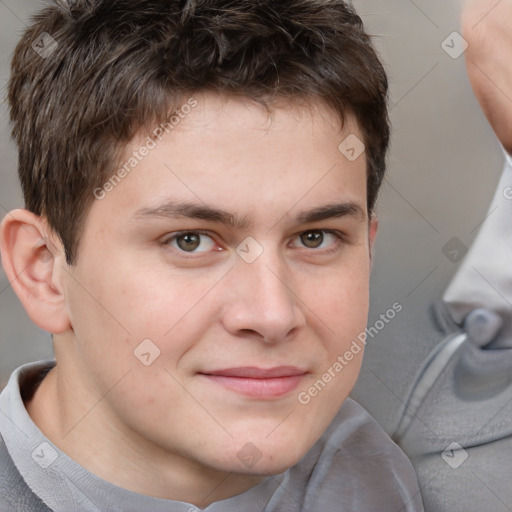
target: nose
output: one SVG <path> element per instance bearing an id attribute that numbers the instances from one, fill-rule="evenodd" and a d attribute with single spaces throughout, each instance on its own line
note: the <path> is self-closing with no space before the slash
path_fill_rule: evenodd
<path id="1" fill-rule="evenodd" d="M 229 283 L 224 283 L 229 287 L 228 300 L 224 307 L 223 322 L 225 329 L 233 335 L 240 337 L 249 336 L 268 343 L 274 343 L 292 338 L 306 323 L 302 308 L 303 303 L 294 288 L 290 273 L 285 264 L 276 257 L 272 258 L 263 255 L 253 263 L 247 263 L 242 260 L 237 261 L 234 269 L 229 275 Z"/>

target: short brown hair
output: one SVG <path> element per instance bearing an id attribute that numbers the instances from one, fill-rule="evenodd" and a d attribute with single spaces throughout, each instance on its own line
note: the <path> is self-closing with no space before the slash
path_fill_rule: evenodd
<path id="1" fill-rule="evenodd" d="M 385 170 L 385 159 L 389 141 L 389 123 L 387 107 L 388 84 L 386 74 L 359 17 L 350 5 L 340 0 L 56 0 L 55 5 L 43 9 L 26 30 L 14 53 L 8 93 L 13 136 L 19 148 L 19 174 L 27 209 L 44 217 L 62 241 L 69 265 L 75 262 L 81 232 L 88 209 L 94 200 L 93 191 L 115 172 L 115 164 L 123 148 L 141 128 L 164 120 L 186 95 L 205 90 L 247 97 L 264 103 L 275 98 L 320 99 L 336 112 L 343 124 L 347 110 L 355 114 L 365 139 L 367 164 L 367 209 L 372 212 Z"/>

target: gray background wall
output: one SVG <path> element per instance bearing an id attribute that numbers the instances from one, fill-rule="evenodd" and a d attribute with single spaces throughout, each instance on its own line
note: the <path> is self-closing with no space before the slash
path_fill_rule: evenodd
<path id="1" fill-rule="evenodd" d="M 355 0 L 354 4 L 360 13 L 384 60 L 391 79 L 392 102 L 391 117 L 394 129 L 388 174 L 379 205 L 381 227 L 376 248 L 372 287 L 372 318 L 385 311 L 398 299 L 414 308 L 425 309 L 431 300 L 439 297 L 458 266 L 443 256 L 442 248 L 454 235 L 469 246 L 483 220 L 501 170 L 502 159 L 498 144 L 472 94 L 465 72 L 463 57 L 453 59 L 442 49 L 442 42 L 454 31 L 459 31 L 461 0 Z M 369 346 L 361 378 L 354 395 L 389 429 L 393 421 L 392 415 L 399 405 L 396 378 L 388 376 L 397 366 L 395 358 L 399 358 L 403 382 L 409 382 L 423 357 L 430 349 L 429 344 L 410 346 L 406 340 L 396 341 L 387 347 Z M 7 281 L 5 274 L 0 269 L 0 384 L 5 383 L 11 371 L 21 364 L 52 355 L 50 337 L 30 322 Z M 43 4 L 32 0 L 0 0 L 0 86 L 4 95 L 10 57 L 15 44 L 30 15 Z M 9 138 L 6 106 L 2 103 L 0 109 L 0 217 L 12 209 L 23 205 L 16 175 L 16 151 Z"/>

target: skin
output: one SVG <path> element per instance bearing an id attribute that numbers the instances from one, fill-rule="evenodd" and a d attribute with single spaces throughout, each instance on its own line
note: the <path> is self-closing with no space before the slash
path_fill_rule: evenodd
<path id="1" fill-rule="evenodd" d="M 53 443 L 93 473 L 124 488 L 157 497 L 191 502 L 200 506 L 237 494 L 257 484 L 267 474 L 278 473 L 295 464 L 326 428 L 352 388 L 360 368 L 362 352 L 306 406 L 299 403 L 296 397 L 318 379 L 364 328 L 366 322 L 371 245 L 377 229 L 376 220 L 344 217 L 306 225 L 297 221 L 297 213 L 335 201 L 350 201 L 365 208 L 364 156 L 351 164 L 336 149 L 348 133 L 361 134 L 352 118 L 340 132 L 327 110 L 278 109 L 270 125 L 264 112 L 248 102 L 198 96 L 199 106 L 104 199 L 95 201 L 88 215 L 76 265 L 66 266 L 62 245 L 43 219 L 23 210 L 11 211 L 2 222 L 0 244 L 5 273 L 34 323 L 53 334 L 57 367 L 48 374 L 27 406 L 30 416 Z M 511 29 L 512 3 L 508 0 L 472 0 L 465 7 L 462 29 L 469 46 L 465 56 L 469 77 L 479 103 L 504 147 L 512 153 Z M 267 368 L 280 364 L 297 365 L 308 372 L 296 389 L 285 397 L 263 400 L 246 397 L 204 379 L 199 370 L 249 365 Z M 253 225 L 244 229 L 198 219 L 149 219 L 143 222 L 131 220 L 136 210 L 171 198 L 200 201 L 252 219 Z M 216 244 L 204 243 L 207 251 L 191 260 L 161 240 L 175 231 L 199 229 L 209 232 Z M 308 229 L 339 229 L 349 236 L 331 255 L 300 247 L 298 234 Z M 247 264 L 235 251 L 247 236 L 252 236 L 265 250 L 253 264 Z M 147 337 L 160 349 L 160 356 L 147 368 L 133 354 L 134 349 Z M 262 456 L 250 469 L 236 455 L 250 441 Z M 126 150 L 127 157 L 143 143 L 136 140 Z"/>
<path id="2" fill-rule="evenodd" d="M 486 116 L 500 141 L 508 153 L 512 154 L 512 4 L 512 0 L 470 0 L 465 3 L 462 19 L 462 33 L 469 45 L 465 55 L 465 59 L 468 75 L 475 94 Z"/>
<path id="3" fill-rule="evenodd" d="M 365 329 L 368 310 L 371 249 L 378 221 L 369 218 L 366 206 L 366 161 L 364 155 L 351 163 L 337 148 L 349 133 L 363 138 L 352 116 L 342 130 L 329 109 L 317 103 L 308 106 L 280 105 L 269 118 L 264 109 L 248 100 L 197 94 L 198 105 L 169 136 L 164 137 L 128 176 L 101 200 L 95 199 L 88 214 L 75 266 L 66 265 L 63 247 L 41 219 L 24 210 L 14 210 L 2 223 L 2 253 L 8 277 L 35 324 L 53 333 L 57 365 L 44 380 L 26 407 L 34 421 L 53 443 L 91 472 L 121 487 L 155 497 L 190 502 L 200 506 L 236 495 L 258 484 L 266 475 L 281 473 L 299 461 L 330 424 L 355 382 L 361 366 L 362 351 L 306 406 L 297 401 L 299 393 L 308 390 Z M 305 372 L 294 391 L 272 398 L 248 397 L 218 384 L 198 372 L 244 366 L 267 368 L 290 364 Z M 139 210 L 153 208 L 170 200 L 192 202 L 222 209 L 246 220 L 246 225 L 229 226 L 221 222 L 194 218 L 136 215 Z M 349 203 L 360 212 L 314 222 L 298 221 L 299 213 L 334 203 Z M 168 241 L 174 233 L 201 229 L 205 234 L 192 254 L 183 250 L 183 239 Z M 133 354 L 143 339 L 151 339 L 161 355 L 146 367 Z M 250 235 L 264 251 L 252 264 L 243 260 L 235 250 Z M 237 454 L 247 443 L 261 458 L 253 466 L 244 465 Z M 315 237 L 321 229 L 339 232 L 342 237 L 320 232 L 319 247 L 306 246 L 300 235 L 307 231 Z M 145 131 L 125 149 L 127 159 L 147 138 Z"/>

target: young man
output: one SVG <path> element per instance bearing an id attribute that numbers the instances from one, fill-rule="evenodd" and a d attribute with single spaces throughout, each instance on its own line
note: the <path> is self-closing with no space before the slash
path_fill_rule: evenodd
<path id="1" fill-rule="evenodd" d="M 10 510 L 235 511 L 419 511 L 423 506 L 411 463 L 361 407 L 347 398 L 359 373 L 364 345 L 372 244 L 378 227 L 373 211 L 384 170 L 389 135 L 386 76 L 357 15 L 343 1 L 293 0 L 283 2 L 126 0 L 113 2 L 80 0 L 45 8 L 26 31 L 14 54 L 9 92 L 13 135 L 19 147 L 19 172 L 27 206 L 4 217 L 1 233 L 2 262 L 11 283 L 34 323 L 53 334 L 55 360 L 28 364 L 15 371 L 0 398 L 0 505 Z"/>

